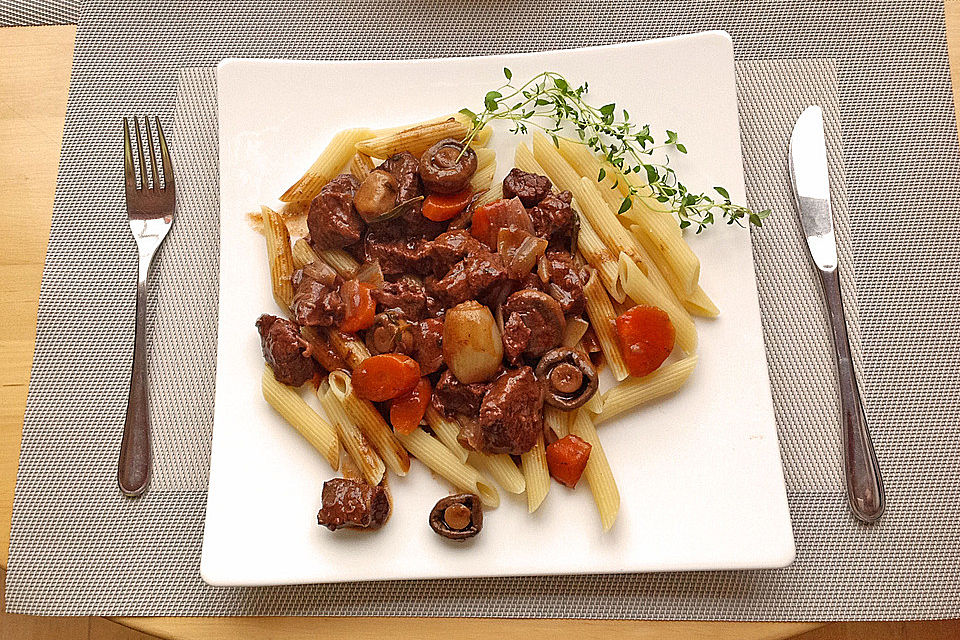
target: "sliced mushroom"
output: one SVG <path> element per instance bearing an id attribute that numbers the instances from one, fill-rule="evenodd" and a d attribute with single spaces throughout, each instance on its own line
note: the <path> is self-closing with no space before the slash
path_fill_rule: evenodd
<path id="1" fill-rule="evenodd" d="M 354 205 L 365 221 L 370 222 L 379 218 L 396 207 L 399 190 L 398 180 L 389 172 L 378 169 L 371 172 L 360 185 L 354 197 Z"/>
<path id="2" fill-rule="evenodd" d="M 443 537 L 454 540 L 464 540 L 477 535 L 482 527 L 483 518 L 482 507 L 479 496 L 473 494 L 465 493 L 448 496 L 438 501 L 431 511 L 429 517 L 429 524 L 436 533 Z"/>
<path id="3" fill-rule="evenodd" d="M 422 181 L 430 191 L 438 193 L 455 193 L 464 189 L 476 171 L 478 163 L 476 154 L 472 148 L 454 139 L 450 138 L 438 142 L 428 149 L 420 158 L 419 171 Z"/>
<path id="4" fill-rule="evenodd" d="M 367 330 L 365 338 L 366 345 L 373 354 L 397 353 L 412 354 L 414 350 L 416 337 L 415 332 L 417 327 L 407 322 L 402 313 L 394 309 L 390 309 L 375 315 L 374 324 Z"/>
<path id="5" fill-rule="evenodd" d="M 597 372 L 588 359 L 578 352 L 566 347 L 560 347 L 547 352 L 536 367 L 536 376 L 545 386 L 545 402 L 549 405 L 564 410 L 573 410 L 583 405 L 596 393 L 598 386 Z"/>

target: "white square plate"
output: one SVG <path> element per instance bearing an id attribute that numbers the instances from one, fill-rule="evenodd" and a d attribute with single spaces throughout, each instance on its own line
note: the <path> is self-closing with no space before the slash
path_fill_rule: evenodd
<path id="1" fill-rule="evenodd" d="M 690 241 L 702 262 L 702 284 L 722 310 L 720 319 L 700 322 L 699 366 L 681 392 L 600 427 L 600 433 L 621 493 L 621 510 L 613 530 L 604 535 L 587 485 L 573 492 L 553 482 L 544 506 L 531 517 L 524 498 L 501 492 L 502 506 L 486 515 L 483 533 L 467 544 L 452 544 L 435 535 L 426 524 L 428 511 L 450 489 L 415 460 L 407 478 L 390 477 L 395 509 L 389 524 L 380 532 L 328 531 L 315 523 L 323 482 L 335 475 L 324 460 L 266 404 L 260 393 L 261 353 L 254 322 L 262 312 L 278 313 L 271 296 L 262 235 L 252 230 L 245 215 L 262 203 L 271 204 L 310 165 L 335 132 L 350 126 L 392 126 L 470 107 L 480 109 L 485 92 L 501 84 L 505 65 L 521 80 L 547 69 L 564 73 L 575 85 L 587 80 L 596 105 L 614 101 L 660 134 L 667 128 L 678 131 L 690 152 L 674 164 L 688 186 L 700 190 L 723 184 L 737 202 L 745 199 L 731 40 L 725 33 L 711 32 L 662 40 L 594 48 L 491 57 L 402 61 L 312 62 L 225 59 L 218 67 L 221 224 L 219 323 L 214 436 L 201 568 L 203 579 L 214 585 L 255 585 L 389 579 L 784 567 L 794 559 L 794 548 L 771 399 L 749 234 L 745 229 L 719 224 Z M 518 138 L 500 128 L 491 139 L 499 159 L 498 180 L 509 170 Z"/>

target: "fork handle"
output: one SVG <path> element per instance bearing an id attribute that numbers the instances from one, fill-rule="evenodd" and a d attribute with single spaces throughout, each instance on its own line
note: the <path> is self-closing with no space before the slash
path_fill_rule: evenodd
<path id="1" fill-rule="evenodd" d="M 885 509 L 885 494 L 878 461 L 875 453 L 862 404 L 854 369 L 841 296 L 838 268 L 829 271 L 819 270 L 835 345 L 841 406 L 841 429 L 844 471 L 849 504 L 855 516 L 866 523 L 874 522 L 880 518 Z"/>
<path id="2" fill-rule="evenodd" d="M 150 429 L 147 400 L 146 347 L 145 335 L 146 327 L 147 280 L 153 255 L 141 255 L 139 260 L 136 311 L 136 324 L 132 374 L 118 468 L 118 485 L 123 494 L 133 497 L 141 495 L 146 488 L 148 480 L 151 454 L 150 447 Z"/>

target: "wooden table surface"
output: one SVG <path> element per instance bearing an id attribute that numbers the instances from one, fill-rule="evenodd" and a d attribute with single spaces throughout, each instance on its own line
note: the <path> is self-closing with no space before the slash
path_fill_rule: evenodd
<path id="1" fill-rule="evenodd" d="M 5 326 L 0 338 L 0 566 L 5 568 L 9 545 L 9 531 L 23 417 L 33 350 L 39 289 L 51 217 L 72 60 L 75 26 L 0 28 L 0 200 L 5 204 L 0 220 L 0 314 Z M 808 623 L 756 623 L 393 618 L 246 617 L 242 618 L 118 618 L 123 625 L 165 638 L 260 638 L 281 639 L 314 637 L 321 631 L 327 637 L 374 638 L 474 638 L 497 636 L 505 639 L 537 634 L 671 639 L 696 637 L 740 640 L 786 638 L 821 626 Z M 952 74 L 957 87 L 956 73 L 960 66 L 960 0 L 946 0 L 946 10 Z"/>

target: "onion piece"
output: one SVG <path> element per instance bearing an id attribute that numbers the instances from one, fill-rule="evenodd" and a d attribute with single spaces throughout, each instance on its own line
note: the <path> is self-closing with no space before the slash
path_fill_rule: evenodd
<path id="1" fill-rule="evenodd" d="M 507 228 L 501 228 L 498 233 L 498 252 L 510 277 L 517 279 L 521 278 L 532 270 L 540 256 L 544 255 L 548 244 L 547 240 L 533 235 L 525 231 Z"/>
<path id="2" fill-rule="evenodd" d="M 333 288 L 338 275 L 334 269 L 328 264 L 322 260 L 319 260 L 303 265 L 301 278 L 310 278 L 329 288 Z"/>
<path id="3" fill-rule="evenodd" d="M 568 318 L 561 340 L 561 346 L 572 348 L 578 344 L 589 327 L 589 323 L 582 318 Z"/>
<path id="4" fill-rule="evenodd" d="M 372 262 L 365 262 L 359 267 L 354 276 L 355 279 L 361 282 L 368 283 L 378 288 L 381 287 L 384 281 L 384 276 L 378 259 Z"/>

